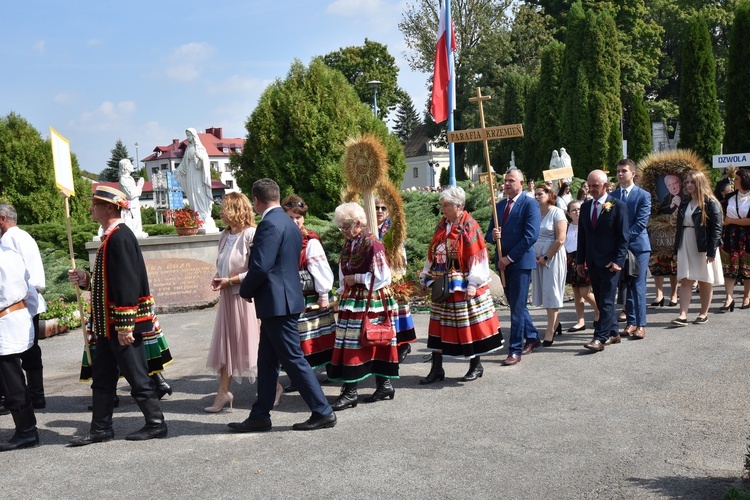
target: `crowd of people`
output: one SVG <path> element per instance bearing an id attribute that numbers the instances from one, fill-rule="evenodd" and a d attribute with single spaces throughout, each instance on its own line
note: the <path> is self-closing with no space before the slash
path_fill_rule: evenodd
<path id="1" fill-rule="evenodd" d="M 444 381 L 443 357 L 461 358 L 470 362 L 462 381 L 471 382 L 483 376 L 482 356 L 499 351 L 505 343 L 489 286 L 493 267 L 500 275 L 510 310 L 508 354 L 501 363 L 512 367 L 538 348 L 550 348 L 563 330 L 559 317 L 568 284 L 573 290 L 576 320 L 566 331 L 579 332 L 588 329 L 585 312 L 587 303 L 593 312 L 592 337 L 582 348 L 597 353 L 627 337 L 645 339 L 647 323 L 646 279 L 649 272 L 655 277 L 658 298 L 651 306 L 664 307 L 663 278 L 679 281 L 679 314 L 671 323 L 687 327 L 689 306 L 694 288 L 700 293 L 700 310 L 692 324 L 706 324 L 714 286 L 726 286 L 726 301 L 719 310 L 731 313 L 735 307 L 733 292 L 737 280 L 743 283 L 742 309 L 750 307 L 750 216 L 750 172 L 734 169 L 718 200 L 703 172 L 694 169 L 683 177 L 665 175 L 666 192 L 656 211 L 677 217 L 673 257 L 652 257 L 647 226 L 652 213 L 651 194 L 636 184 L 636 165 L 625 158 L 618 163 L 616 188 L 601 169 L 592 171 L 574 198 L 566 181 L 556 189 L 548 183 L 529 182 L 517 168 L 506 172 L 494 219 L 485 231 L 466 209 L 466 194 L 459 186 L 440 190 L 440 212 L 419 278 L 432 300 L 426 339 L 432 365 L 420 384 L 432 384 Z M 225 195 L 220 215 L 225 228 L 219 238 L 215 274 L 209 286 L 221 294 L 206 366 L 218 375 L 218 387 L 208 414 L 233 406 L 232 382 L 257 381 L 257 397 L 246 420 L 228 424 L 233 432 L 262 432 L 272 429 L 271 414 L 285 392 L 298 392 L 311 410 L 310 418 L 293 426 L 294 430 L 312 430 L 335 426 L 338 412 L 358 406 L 360 382 L 373 377 L 376 390 L 362 401 L 368 403 L 394 399 L 400 366 L 417 338 L 408 304 L 397 300 L 392 285 L 394 273 L 382 240 L 392 225 L 386 204 L 376 199 L 377 232 L 370 231 L 364 209 L 357 203 L 343 203 L 336 208 L 333 221 L 345 238 L 338 265 L 338 300 L 334 311 L 334 273 L 327 260 L 321 236 L 304 226 L 309 206 L 296 194 L 281 199 L 279 186 L 271 179 L 254 182 L 251 200 L 240 192 Z M 156 316 L 143 257 L 136 237 L 120 217 L 128 198 L 116 189 L 100 185 L 92 195 L 91 218 L 102 225 L 103 237 L 91 272 L 72 268 L 68 274 L 70 283 L 91 293 L 91 314 L 87 324 L 88 342 L 80 379 L 93 381 L 90 431 L 71 440 L 71 447 L 114 440 L 112 417 L 118 379 L 124 376 L 145 419 L 143 428 L 126 436 L 129 441 L 162 438 L 169 434 L 159 400 L 173 391 L 161 374 L 172 357 Z M 16 430 L 11 440 L 0 444 L 0 451 L 36 446 L 39 442 L 34 411 L 45 407 L 41 350 L 38 345 L 38 318 L 43 309 L 44 272 L 35 241 L 16 225 L 17 214 L 11 205 L 0 204 L 2 286 L 0 290 L 0 378 L 4 408 L 12 414 Z M 532 322 L 527 305 L 530 290 L 531 303 L 547 310 L 543 335 Z M 340 395 L 331 403 L 325 398 L 317 375 L 341 384 Z M 392 332 L 375 343 L 364 333 L 368 328 Z M 284 388 L 278 380 L 282 367 L 291 382 Z M 670 305 L 677 305 L 678 284 L 673 283 Z"/>

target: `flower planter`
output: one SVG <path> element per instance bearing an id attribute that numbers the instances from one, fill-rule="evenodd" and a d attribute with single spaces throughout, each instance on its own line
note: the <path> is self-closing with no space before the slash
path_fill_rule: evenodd
<path id="1" fill-rule="evenodd" d="M 68 328 L 58 324 L 58 318 L 51 318 L 53 319 L 41 320 L 39 322 L 39 334 L 40 338 L 48 338 L 52 336 L 66 332 Z"/>
<path id="2" fill-rule="evenodd" d="M 180 236 L 188 236 L 197 235 L 200 228 L 196 227 L 175 227 L 176 232 Z"/>

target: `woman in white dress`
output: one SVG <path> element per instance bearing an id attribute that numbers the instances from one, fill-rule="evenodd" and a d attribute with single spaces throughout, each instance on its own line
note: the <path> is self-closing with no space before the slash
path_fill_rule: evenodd
<path id="1" fill-rule="evenodd" d="M 539 184 L 535 189 L 535 197 L 539 205 L 541 214 L 541 220 L 539 236 L 534 246 L 537 266 L 532 272 L 532 301 L 535 306 L 544 306 L 547 311 L 547 324 L 543 346 L 551 346 L 554 340 L 555 333 L 562 334 L 562 328 L 558 320 L 559 309 L 563 304 L 565 282 L 567 266 L 566 251 L 564 246 L 567 228 L 567 220 L 563 211 L 555 205 L 556 197 L 555 191 L 545 184 Z"/>
<path id="2" fill-rule="evenodd" d="M 720 259 L 717 259 L 717 250 L 721 242 L 722 222 L 722 213 L 720 205 L 714 196 L 705 175 L 700 171 L 693 171 L 687 174 L 684 184 L 687 197 L 680 205 L 678 210 L 677 225 L 674 247 L 677 258 L 677 277 L 680 281 L 679 317 L 671 321 L 676 326 L 688 326 L 687 313 L 692 294 L 692 282 L 697 280 L 701 304 L 700 314 L 692 324 L 702 324 L 708 321 L 708 311 L 712 298 L 713 286 L 720 286 L 724 284 L 723 274 Z"/>

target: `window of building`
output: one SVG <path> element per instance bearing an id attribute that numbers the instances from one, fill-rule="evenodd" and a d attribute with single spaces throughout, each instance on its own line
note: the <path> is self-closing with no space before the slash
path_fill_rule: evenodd
<path id="1" fill-rule="evenodd" d="M 222 149 L 223 153 L 229 153 L 229 148 L 227 147 L 223 147 Z"/>
<path id="2" fill-rule="evenodd" d="M 223 182 L 229 189 L 233 189 L 233 181 L 231 180 L 227 180 Z"/>
<path id="3" fill-rule="evenodd" d="M 413 170 L 413 176 L 414 178 L 418 178 L 419 176 L 419 169 L 418 167 L 414 167 Z"/>
<path id="4" fill-rule="evenodd" d="M 168 164 L 161 164 L 161 170 L 167 170 L 168 168 Z"/>
<path id="5" fill-rule="evenodd" d="M 211 169 L 218 172 L 219 170 L 218 162 L 214 161 L 211 161 L 210 164 Z"/>
<path id="6" fill-rule="evenodd" d="M 157 175 L 159 171 L 159 167 L 153 167 L 152 170 L 152 174 Z"/>
<path id="7" fill-rule="evenodd" d="M 231 167 L 229 162 L 225 163 L 225 172 L 231 172 Z"/>

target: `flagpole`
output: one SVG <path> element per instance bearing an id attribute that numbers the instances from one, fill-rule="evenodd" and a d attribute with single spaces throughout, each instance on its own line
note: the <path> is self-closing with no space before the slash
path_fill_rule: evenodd
<path id="1" fill-rule="evenodd" d="M 446 3 L 446 19 L 444 20 L 447 32 L 446 41 L 446 48 L 448 55 L 449 80 L 448 85 L 448 131 L 452 133 L 455 129 L 453 104 L 455 101 L 455 87 L 454 56 L 452 48 L 453 31 L 450 0 L 444 0 Z M 454 187 L 456 186 L 455 163 L 455 147 L 454 143 L 449 143 L 449 184 Z"/>

